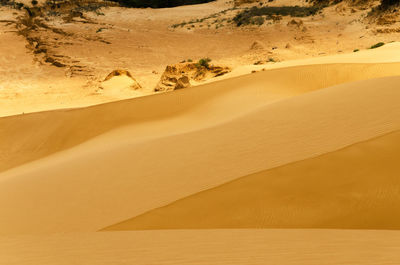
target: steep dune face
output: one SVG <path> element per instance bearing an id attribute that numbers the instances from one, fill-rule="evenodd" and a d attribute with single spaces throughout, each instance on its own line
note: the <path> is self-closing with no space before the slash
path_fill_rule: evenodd
<path id="1" fill-rule="evenodd" d="M 198 129 L 231 119 L 264 105 L 272 102 L 329 86 L 360 80 L 396 75 L 400 74 L 400 63 L 388 63 L 386 64 L 339 64 L 300 66 L 273 70 L 240 77 L 172 93 L 106 104 L 82 109 L 68 110 L 61 110 L 0 118 L 0 172 L 72 147 L 119 127 L 134 126 L 128 137 L 138 139 L 156 137 Z"/>
<path id="2" fill-rule="evenodd" d="M 216 123 L 211 127 L 139 140 L 129 136 L 134 134 L 135 126 L 113 131 L 103 136 L 69 150 L 0 174 L 0 206 L 2 210 L 0 222 L 0 234 L 76 231 L 94 231 L 119 222 L 190 195 L 222 184 L 246 175 L 337 150 L 346 146 L 400 129 L 399 83 L 400 77 L 390 77 L 346 84 L 319 90 L 271 104 L 261 104 L 255 109 L 226 121 Z M 181 101 L 186 94 L 175 94 L 177 101 Z M 155 97 L 154 101 L 162 97 Z"/>
<path id="3" fill-rule="evenodd" d="M 191 196 L 145 214 L 107 228 L 105 230 L 182 229 L 251 228 L 325 228 L 380 229 L 400 229 L 400 178 L 400 168 L 397 155 L 400 149 L 400 131 L 371 140 L 353 145 L 344 149 L 313 158 L 243 177 L 232 182 Z"/>

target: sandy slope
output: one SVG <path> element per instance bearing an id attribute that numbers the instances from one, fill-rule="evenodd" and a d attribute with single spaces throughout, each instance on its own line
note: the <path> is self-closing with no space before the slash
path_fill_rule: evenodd
<path id="1" fill-rule="evenodd" d="M 103 265 L 120 265 L 133 264 L 137 265 L 160 264 L 200 264 L 207 265 L 211 264 L 298 265 L 338 265 L 396 265 L 400 263 L 400 232 L 396 231 L 312 230 L 197 230 L 169 231 L 149 231 L 90 233 L 32 236 L 24 236 L 9 238 L 0 238 L 0 264 L 15 265 L 63 265 L 80 264 Z"/>
<path id="2" fill-rule="evenodd" d="M 347 147 L 341 150 L 280 167 L 249 175 L 218 187 L 191 196 L 124 222 L 107 228 L 106 230 L 180 229 L 219 228 L 330 228 L 377 229 L 400 229 L 400 187 L 398 157 L 400 146 L 400 131 Z"/>
<path id="3" fill-rule="evenodd" d="M 54 54 L 78 62 L 87 75 L 72 77 L 72 72 L 33 62 L 20 38 L 10 31 L 7 20 L 0 23 L 0 54 L 3 59 L 0 80 L 0 115 L 67 107 L 71 108 L 151 93 L 152 87 L 165 65 L 184 59 L 207 56 L 235 67 L 233 72 L 211 83 L 170 93 L 81 108 L 56 110 L 0 118 L 0 265 L 143 264 L 363 264 L 400 264 L 399 231 L 374 231 L 365 229 L 399 229 L 399 202 L 400 98 L 400 43 L 390 43 L 379 49 L 325 57 L 260 65 L 249 65 L 273 55 L 285 60 L 366 48 L 380 40 L 387 42 L 398 38 L 398 34 L 378 35 L 373 27 L 368 30 L 360 19 L 368 10 L 338 11 L 344 4 L 328 8 L 318 16 L 303 19 L 304 29 L 290 27 L 288 19 L 258 28 L 238 29 L 225 24 L 224 28 L 170 28 L 171 24 L 198 18 L 226 9 L 231 3 L 221 0 L 206 5 L 157 10 L 112 8 L 105 10 L 105 17 L 92 14 L 93 24 L 60 23 L 60 29 L 78 34 L 72 38 L 42 36 Z M 111 86 L 98 90 L 97 83 L 116 67 L 130 70 L 144 87 L 143 91 Z M 238 229 L 243 228 L 313 228 L 300 230 Z M 1 7 L 0 14 L 11 20 L 15 15 Z M 349 228 L 362 230 L 319 230 L 315 228 Z M 261 49 L 250 49 L 255 40 L 261 43 Z M 147 230 L 95 232 L 105 228 L 112 230 Z M 105 42 L 84 39 L 91 36 Z"/>
<path id="4" fill-rule="evenodd" d="M 172 93 L 106 104 L 83 109 L 54 111 L 0 118 L 0 172 L 8 169 L 49 155 L 77 145 L 97 136 L 120 127 L 127 126 L 133 127 L 128 132 L 128 138 L 134 138 L 138 141 L 143 138 L 159 137 L 212 126 L 219 123 L 233 118 L 275 101 L 294 96 L 311 91 L 342 83 L 400 74 L 400 63 L 368 64 L 348 64 L 335 64 L 300 66 L 273 70 L 240 77 Z M 388 60 L 389 54 L 385 56 L 379 56 L 380 60 Z"/>
<path id="5" fill-rule="evenodd" d="M 219 78 L 209 80 L 206 82 L 212 82 L 219 79 L 224 79 L 242 75 L 256 70 L 267 69 L 273 69 L 282 68 L 305 65 L 315 65 L 338 64 L 362 63 L 367 64 L 395 63 L 400 61 L 400 53 L 396 52 L 400 49 L 400 42 L 392 42 L 394 43 L 389 43 L 378 49 L 372 50 L 362 50 L 358 52 L 349 53 L 326 56 L 322 56 L 295 60 L 289 60 L 271 64 L 261 65 L 241 65 L 235 68 L 231 73 Z"/>
<path id="6" fill-rule="evenodd" d="M 364 229 L 399 229 L 399 168 L 397 160 L 400 147 L 399 63 L 343 63 L 300 66 L 270 70 L 170 93 L 78 109 L 60 110 L 0 118 L 0 264 L 14 265 L 127 264 L 301 264 L 313 265 L 330 264 L 398 264 L 400 260 L 399 249 L 400 236 L 398 231 L 373 231 Z M 95 232 L 106 227 L 110 230 L 161 229 L 156 231 L 117 231 Z M 301 230 L 237 229 L 238 228 L 313 228 Z M 315 228 L 351 228 L 363 230 L 319 230 Z M 161 230 L 166 228 L 195 228 L 191 230 Z"/>
<path id="7" fill-rule="evenodd" d="M 0 175 L 0 206 L 1 210 L 0 229 L 1 234 L 79 231 L 94 231 L 119 222 L 192 194 L 253 173 L 336 150 L 346 146 L 400 129 L 399 83 L 400 77 L 389 77 L 335 86 L 294 97 L 271 104 L 262 105 L 240 116 L 197 130 L 138 140 L 133 137 L 135 126 L 115 131 L 69 150 L 5 172 Z M 200 91 L 193 89 L 174 94 L 176 102 L 184 102 L 185 92 Z M 86 119 L 95 127 L 96 122 Z M 154 97 L 154 102 L 159 99 L 164 97 Z M 72 121 L 79 123 L 79 118 Z"/>

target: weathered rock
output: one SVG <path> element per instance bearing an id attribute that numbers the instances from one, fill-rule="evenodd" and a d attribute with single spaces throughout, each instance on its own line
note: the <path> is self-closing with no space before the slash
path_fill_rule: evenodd
<path id="1" fill-rule="evenodd" d="M 250 50 L 264 50 L 265 48 L 265 46 L 263 45 L 264 44 L 258 41 L 257 41 L 253 42 L 253 43 L 250 48 Z"/>
<path id="2" fill-rule="evenodd" d="M 178 89 L 186 88 L 191 86 L 190 80 L 200 81 L 219 76 L 223 75 L 231 71 L 231 69 L 227 67 L 217 66 L 212 65 L 207 67 L 200 65 L 197 63 L 189 62 L 191 63 L 181 63 L 167 66 L 159 82 L 154 90 L 157 92 L 170 91 Z"/>
<path id="3" fill-rule="evenodd" d="M 132 75 L 131 75 L 129 71 L 125 70 L 123 70 L 117 69 L 119 70 L 114 70 L 109 74 L 107 76 L 104 80 L 105 81 L 109 80 L 114 77 L 117 76 L 122 76 L 124 75 L 129 77 L 133 79 L 134 79 Z"/>
<path id="4" fill-rule="evenodd" d="M 136 80 L 130 73 L 129 71 L 125 70 L 114 70 L 107 76 L 101 84 L 100 88 L 103 89 L 109 89 L 107 90 L 114 89 L 112 90 L 119 89 L 126 89 L 133 90 L 140 89 L 141 87 L 139 83 Z"/>

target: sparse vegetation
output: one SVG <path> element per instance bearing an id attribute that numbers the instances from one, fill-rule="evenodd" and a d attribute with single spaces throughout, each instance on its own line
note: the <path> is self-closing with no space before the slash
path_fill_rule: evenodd
<path id="1" fill-rule="evenodd" d="M 100 28 L 96 30 L 96 33 L 99 33 L 106 29 L 107 28 Z"/>
<path id="2" fill-rule="evenodd" d="M 182 23 L 174 24 L 173 23 L 172 28 L 183 27 L 188 24 L 187 22 L 183 21 Z"/>
<path id="3" fill-rule="evenodd" d="M 231 23 L 231 20 L 229 19 L 224 18 L 220 19 L 215 19 L 223 15 L 225 15 L 227 12 L 232 11 L 237 9 L 235 6 L 234 8 L 230 8 L 210 15 L 199 19 L 193 19 L 188 22 L 184 21 L 180 23 L 174 24 L 170 27 L 175 28 L 181 27 L 182 28 L 187 25 L 196 24 L 200 24 L 199 27 L 207 26 L 209 28 L 211 27 L 210 23 L 213 24 L 218 24 L 218 27 L 224 26 L 223 22 Z"/>
<path id="4" fill-rule="evenodd" d="M 19 10 L 23 8 L 24 6 L 24 4 L 22 3 L 11 0 L 0 0 L 0 5 L 3 6 L 9 6 L 11 7 Z"/>
<path id="5" fill-rule="evenodd" d="M 74 60 L 69 57 L 59 53 L 50 48 L 59 43 L 60 38 L 74 38 L 78 37 L 72 32 L 65 31 L 54 24 L 54 17 L 58 17 L 67 23 L 73 22 L 75 18 L 79 18 L 80 23 L 94 23 L 92 19 L 86 16 L 86 12 L 94 12 L 98 15 L 103 14 L 98 11 L 105 7 L 118 5 L 109 1 L 89 0 L 48 0 L 44 2 L 40 2 L 36 0 L 29 0 L 32 5 L 20 3 L 13 0 L 0 0 L 0 5 L 8 6 L 15 9 L 23 9 L 26 11 L 21 15 L 16 17 L 16 20 L 11 20 L 7 22 L 16 25 L 17 33 L 26 39 L 27 43 L 26 47 L 32 52 L 38 62 L 55 66 L 68 68 L 68 73 L 70 76 L 75 75 L 86 75 L 88 71 L 84 71 L 82 66 L 78 60 Z M 91 37 L 87 36 L 83 36 L 84 39 L 91 41 L 97 41 L 109 44 L 111 43 L 99 36 Z M 104 28 L 98 28 L 95 33 L 100 33 Z M 44 34 L 38 34 L 40 32 Z"/>
<path id="6" fill-rule="evenodd" d="M 333 5 L 337 4 L 343 1 L 344 0 L 311 0 L 307 1 L 310 2 L 314 4 L 315 5 L 325 5 L 323 6 Z"/>
<path id="7" fill-rule="evenodd" d="M 381 0 L 381 3 L 380 8 L 385 10 L 391 8 L 389 7 L 398 6 L 400 5 L 400 0 Z"/>
<path id="8" fill-rule="evenodd" d="M 354 49 L 353 52 L 359 52 L 361 50 L 357 49 Z"/>
<path id="9" fill-rule="evenodd" d="M 128 7 L 141 8 L 145 8 L 149 7 L 154 8 L 159 8 L 172 7 L 184 5 L 191 5 L 196 4 L 207 3 L 216 0 L 113 0 L 111 1 L 117 2 L 124 6 Z"/>
<path id="10" fill-rule="evenodd" d="M 254 18 L 253 18 L 251 22 L 252 24 L 262 26 L 260 25 L 264 24 L 265 19 L 263 18 L 265 17 L 259 16 Z"/>
<path id="11" fill-rule="evenodd" d="M 196 67 L 200 68 L 203 67 L 207 69 L 211 68 L 210 67 L 209 63 L 212 61 L 210 58 L 204 58 L 200 59 L 196 65 Z"/>
<path id="12" fill-rule="evenodd" d="M 233 20 L 236 25 L 239 26 L 253 24 L 257 24 L 261 23 L 261 17 L 263 19 L 262 23 L 264 23 L 264 19 L 275 19 L 280 16 L 304 17 L 314 15 L 324 7 L 322 6 L 312 6 L 306 7 L 294 6 L 268 7 L 270 6 L 258 7 L 255 6 L 251 8 L 244 10 L 236 15 Z"/>
<path id="13" fill-rule="evenodd" d="M 373 16 L 378 17 L 380 17 L 384 14 L 382 13 L 387 13 L 398 12 L 398 10 L 397 10 L 400 6 L 400 0 L 381 0 L 381 4 L 380 5 L 373 8 L 371 10 L 368 15 L 368 16 L 373 17 Z"/>
<path id="14" fill-rule="evenodd" d="M 373 49 L 378 48 L 384 45 L 386 43 L 382 42 L 378 42 L 380 43 L 377 43 L 371 46 L 370 49 Z"/>

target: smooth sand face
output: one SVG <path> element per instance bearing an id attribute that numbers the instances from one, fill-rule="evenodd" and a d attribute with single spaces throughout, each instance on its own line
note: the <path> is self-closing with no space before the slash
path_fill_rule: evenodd
<path id="1" fill-rule="evenodd" d="M 400 195 L 398 191 L 400 187 L 398 159 L 398 152 L 400 148 L 400 131 L 393 133 L 353 145 L 340 150 L 280 167 L 253 174 L 209 190 L 196 194 L 129 220 L 109 227 L 104 230 L 205 229 L 228 228 L 330 228 L 363 229 L 400 229 Z"/>
<path id="2" fill-rule="evenodd" d="M 337 230 L 323 230 L 313 229 L 305 230 L 285 229 L 281 230 L 257 229 L 242 230 L 232 229 L 221 229 L 217 230 L 136 231 L 68 234 L 11 237 L 0 240 L 0 253 L 3 263 L 11 265 L 67 265 L 72 264 L 115 265 L 136 264 L 140 265 L 157 264 L 169 265 L 182 264 L 206 265 L 213 264 L 229 264 L 274 265 L 278 264 L 289 265 L 319 265 L 323 264 L 334 265 L 340 264 L 361 265 L 373 265 L 380 264 L 395 265 L 400 262 L 400 235 L 399 231 Z"/>

